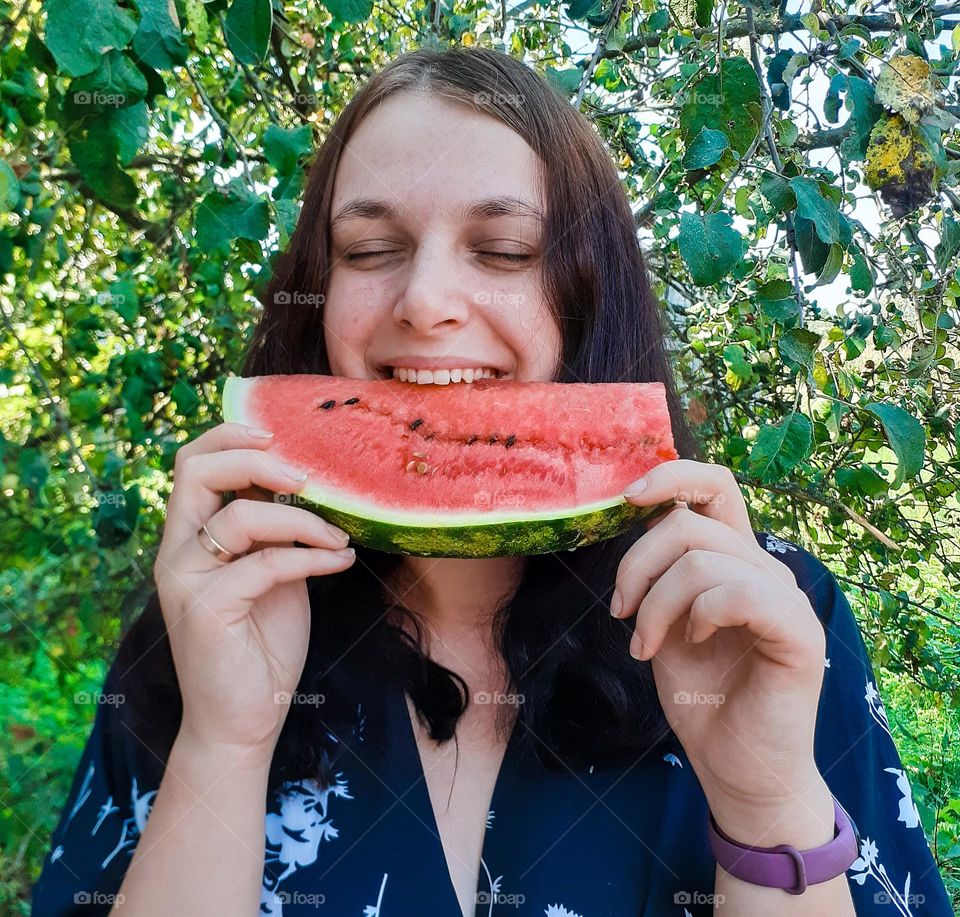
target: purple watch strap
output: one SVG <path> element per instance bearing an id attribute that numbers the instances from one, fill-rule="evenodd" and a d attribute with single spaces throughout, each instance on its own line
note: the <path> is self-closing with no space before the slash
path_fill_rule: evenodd
<path id="1" fill-rule="evenodd" d="M 860 838 L 855 824 L 834 796 L 834 838 L 822 846 L 803 851 L 786 844 L 768 848 L 753 847 L 736 842 L 721 830 L 708 809 L 708 837 L 718 865 L 730 874 L 752 884 L 783 889 L 792 894 L 801 894 L 809 884 L 818 884 L 843 874 L 859 856 Z"/>

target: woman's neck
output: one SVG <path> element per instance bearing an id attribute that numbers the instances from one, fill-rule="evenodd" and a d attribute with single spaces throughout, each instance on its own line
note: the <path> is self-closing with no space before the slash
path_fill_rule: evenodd
<path id="1" fill-rule="evenodd" d="M 475 559 L 438 558 L 407 556 L 391 581 L 385 588 L 386 603 L 402 604 L 415 612 L 437 635 L 455 637 L 476 631 L 488 632 L 496 609 L 516 591 L 525 565 L 525 557 L 506 557 Z"/>

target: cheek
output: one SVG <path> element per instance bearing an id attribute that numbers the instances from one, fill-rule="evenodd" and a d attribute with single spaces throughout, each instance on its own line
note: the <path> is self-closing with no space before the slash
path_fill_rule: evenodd
<path id="1" fill-rule="evenodd" d="M 353 371 L 363 368 L 365 353 L 375 325 L 376 317 L 372 310 L 362 309 L 352 309 L 337 305 L 351 301 L 343 298 L 335 299 L 330 296 L 324 314 L 324 328 L 325 342 L 331 369 L 336 375 L 348 375 Z"/>

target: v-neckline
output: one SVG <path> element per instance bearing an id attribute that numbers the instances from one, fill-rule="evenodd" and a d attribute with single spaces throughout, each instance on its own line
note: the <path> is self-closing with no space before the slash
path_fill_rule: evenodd
<path id="1" fill-rule="evenodd" d="M 408 773 L 412 776 L 422 820 L 435 841 L 433 854 L 439 859 L 438 869 L 445 878 L 446 894 L 450 901 L 441 913 L 462 914 L 459 898 L 451 875 L 438 824 L 431 799 L 414 727 L 404 689 L 394 682 L 389 693 L 396 713 L 401 719 L 401 730 Z M 481 912 L 480 892 L 487 860 L 488 843 L 490 831 L 490 813 L 496 814 L 497 808 L 508 789 L 516 780 L 518 764 L 513 753 L 520 731 L 519 713 L 514 720 L 495 781 L 487 812 L 481 848 L 481 862 L 473 897 L 475 902 L 474 917 L 485 917 L 487 911 Z M 485 891 L 489 894 L 492 912 L 493 877 L 489 876 L 487 880 L 492 886 Z"/>

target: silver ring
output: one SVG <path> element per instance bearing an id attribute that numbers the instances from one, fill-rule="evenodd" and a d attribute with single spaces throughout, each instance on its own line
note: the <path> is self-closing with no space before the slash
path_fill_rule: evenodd
<path id="1" fill-rule="evenodd" d="M 226 549 L 215 540 L 207 528 L 206 522 L 197 531 L 198 539 L 202 546 L 222 562 L 229 562 L 242 555 L 233 553 Z"/>

